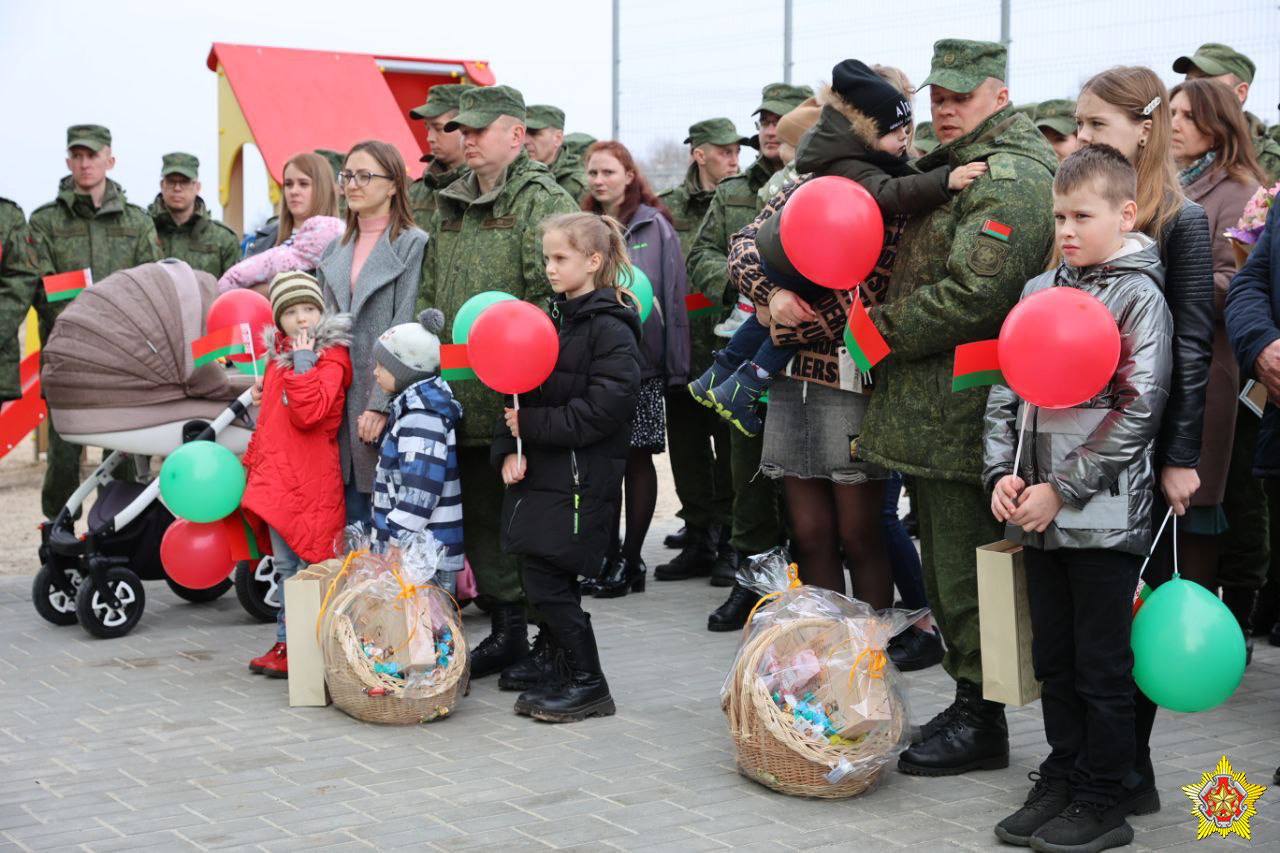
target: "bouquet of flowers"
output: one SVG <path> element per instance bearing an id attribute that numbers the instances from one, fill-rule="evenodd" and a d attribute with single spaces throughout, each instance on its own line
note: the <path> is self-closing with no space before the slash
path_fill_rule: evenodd
<path id="1" fill-rule="evenodd" d="M 1280 181 L 1270 187 L 1261 187 L 1247 203 L 1240 219 L 1236 226 L 1226 229 L 1224 236 L 1230 238 L 1236 254 L 1237 264 L 1241 266 L 1260 236 L 1263 229 L 1270 209 L 1280 189 Z"/>

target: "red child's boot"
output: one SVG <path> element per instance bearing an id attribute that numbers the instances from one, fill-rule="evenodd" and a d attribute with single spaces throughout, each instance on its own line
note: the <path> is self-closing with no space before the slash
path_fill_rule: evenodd
<path id="1" fill-rule="evenodd" d="M 267 675 L 271 677 L 287 677 L 287 653 L 286 644 L 278 641 L 267 653 L 252 660 L 249 665 L 250 672 Z"/>

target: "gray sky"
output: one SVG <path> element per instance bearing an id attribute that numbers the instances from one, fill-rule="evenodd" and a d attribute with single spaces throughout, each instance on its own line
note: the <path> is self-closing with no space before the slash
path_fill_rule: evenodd
<path id="1" fill-rule="evenodd" d="M 66 125 L 83 122 L 107 123 L 115 134 L 118 165 L 113 174 L 135 203 L 146 204 L 156 195 L 161 154 L 178 148 L 194 152 L 203 162 L 204 198 L 217 208 L 215 75 L 204 66 L 212 41 L 424 56 L 490 60 L 499 81 L 521 88 L 528 102 L 553 102 L 566 109 L 568 128 L 605 138 L 610 130 L 610 20 L 608 0 L 560 0 L 538 3 L 503 0 L 453 5 L 395 0 L 362 4 L 312 0 L 305 5 L 253 0 L 216 0 L 212 2 L 0 0 L 0 76 L 5 94 L 0 150 L 8 166 L 0 190 L 29 211 L 53 197 L 63 166 Z M 1235 0 L 1231 4 L 1188 0 L 1012 0 L 1011 88 L 1015 103 L 1074 95 L 1088 75 L 1120 62 L 1149 64 L 1172 84 L 1171 61 L 1204 41 L 1225 41 L 1250 55 L 1260 67 L 1248 107 L 1273 122 L 1280 93 L 1280 11 L 1275 0 Z M 747 131 L 762 85 L 782 77 L 782 0 L 622 0 L 622 138 L 641 156 L 659 139 L 682 139 L 690 122 L 726 114 Z M 917 83 L 927 75 L 931 43 L 944 36 L 998 39 L 999 0 L 906 0 L 795 0 L 794 82 L 818 84 L 834 64 L 847 56 L 899 66 Z M 265 184 L 249 169 L 247 222 L 265 211 Z M 927 112 L 927 97 L 917 98 L 918 117 Z M 464 22 L 470 8 L 479 10 L 473 26 Z"/>

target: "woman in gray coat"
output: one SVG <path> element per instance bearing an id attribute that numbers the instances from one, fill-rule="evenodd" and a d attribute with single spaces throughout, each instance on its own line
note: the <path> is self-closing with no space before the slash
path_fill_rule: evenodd
<path id="1" fill-rule="evenodd" d="M 378 337 L 391 326 L 413 320 L 427 235 L 415 226 L 408 204 L 408 180 L 404 162 L 396 147 L 374 140 L 359 143 L 350 150 L 338 179 L 348 204 L 346 231 L 342 240 L 332 242 L 322 257 L 317 272 L 329 308 L 352 315 L 352 341 L 349 348 L 354 375 L 346 396 L 346 412 L 339 438 L 348 522 L 370 522 L 378 442 L 386 422 L 391 400 L 374 381 L 373 347 Z"/>

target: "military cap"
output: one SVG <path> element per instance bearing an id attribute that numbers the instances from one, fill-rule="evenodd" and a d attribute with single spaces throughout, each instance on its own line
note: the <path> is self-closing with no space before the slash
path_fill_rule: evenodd
<path id="1" fill-rule="evenodd" d="M 1075 113 L 1076 104 L 1074 100 L 1066 99 L 1055 99 L 1041 102 L 1035 111 L 1034 122 L 1038 128 L 1047 127 L 1065 136 L 1069 136 L 1077 132 Z"/>
<path id="2" fill-rule="evenodd" d="M 162 177 L 172 174 L 180 174 L 191 180 L 198 180 L 198 173 L 199 163 L 198 158 L 191 154 L 183 152 L 173 152 L 162 156 Z"/>
<path id="3" fill-rule="evenodd" d="M 1246 56 L 1226 45 L 1218 43 L 1207 43 L 1200 46 L 1192 56 L 1181 56 L 1173 62 L 1173 69 L 1176 73 L 1185 74 L 1193 67 L 1197 68 L 1207 76 L 1214 77 L 1226 74 L 1232 74 L 1241 81 L 1252 84 L 1256 70 L 1256 64 Z"/>
<path id="4" fill-rule="evenodd" d="M 523 123 L 526 119 L 526 109 L 522 94 L 514 88 L 503 85 L 485 87 L 473 87 L 462 93 L 458 114 L 445 125 L 446 132 L 451 132 L 459 127 L 486 128 L 502 115 L 511 116 Z"/>
<path id="5" fill-rule="evenodd" d="M 594 143 L 596 139 L 587 133 L 579 132 L 565 134 L 562 147 L 571 153 L 580 155 L 585 152 L 588 147 Z"/>
<path id="6" fill-rule="evenodd" d="M 704 144 L 727 145 L 748 145 L 748 139 L 740 135 L 729 118 L 711 118 L 696 123 L 690 126 L 688 137 L 683 141 L 695 148 Z"/>
<path id="7" fill-rule="evenodd" d="M 931 121 L 927 121 L 916 125 L 913 140 L 913 146 L 926 155 L 940 145 L 936 135 Z"/>
<path id="8" fill-rule="evenodd" d="M 782 83 L 771 83 L 762 88 L 762 102 L 752 114 L 755 115 L 765 111 L 781 116 L 789 112 L 814 95 L 812 88 L 808 86 L 798 86 Z"/>
<path id="9" fill-rule="evenodd" d="M 934 85 L 959 93 L 970 93 L 988 78 L 1003 80 L 1007 77 L 1007 49 L 999 43 L 958 39 L 943 39 L 935 42 L 930 73 L 921 86 Z"/>
<path id="10" fill-rule="evenodd" d="M 565 118 L 564 111 L 552 105 L 540 104 L 527 107 L 526 114 L 526 127 L 530 130 L 540 130 L 546 128 L 564 130 Z"/>
<path id="11" fill-rule="evenodd" d="M 105 126 L 85 124 L 70 126 L 67 131 L 67 148 L 84 147 L 96 152 L 112 144 L 111 132 Z"/>
<path id="12" fill-rule="evenodd" d="M 434 118 L 459 109 L 459 104 L 462 93 L 468 89 L 475 88 L 472 84 L 465 83 L 436 84 L 429 89 L 426 102 L 408 113 L 411 117 L 422 120 Z"/>
<path id="13" fill-rule="evenodd" d="M 318 154 L 326 160 L 330 165 L 336 179 L 337 174 L 344 168 L 346 156 L 343 153 L 329 149 L 315 149 L 314 153 Z"/>

